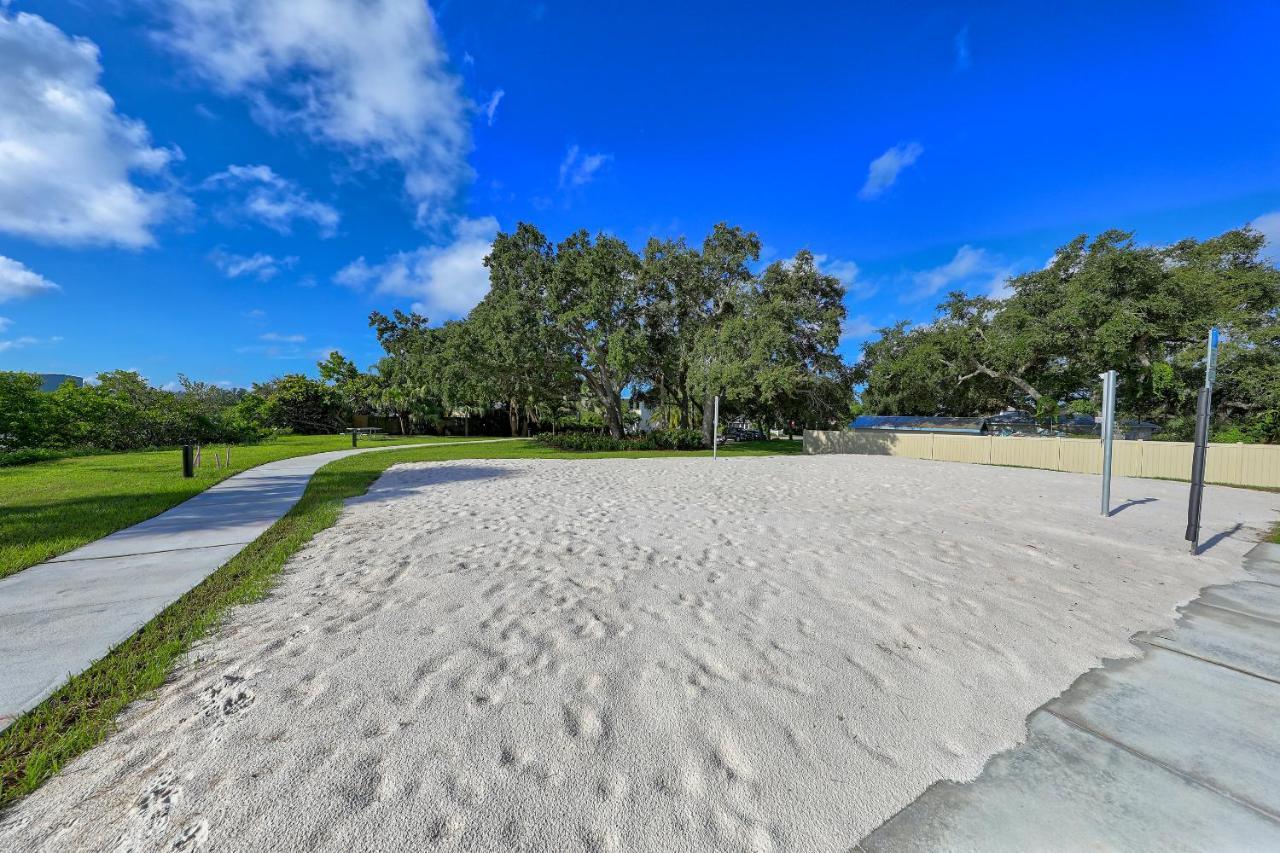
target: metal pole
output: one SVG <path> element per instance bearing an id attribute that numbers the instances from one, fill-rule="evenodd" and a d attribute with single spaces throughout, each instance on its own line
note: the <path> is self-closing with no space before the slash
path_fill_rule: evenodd
<path id="1" fill-rule="evenodd" d="M 1207 451 L 1208 425 L 1212 393 L 1210 388 L 1204 386 L 1198 391 L 1197 404 L 1197 412 L 1188 509 L 1188 523 L 1185 537 L 1190 543 L 1190 551 L 1193 555 L 1197 553 Z"/>
<path id="2" fill-rule="evenodd" d="M 1099 375 L 1103 380 L 1103 406 L 1101 432 L 1103 455 L 1101 514 L 1105 517 L 1110 515 L 1110 489 L 1112 469 L 1112 457 L 1115 411 L 1117 374 L 1113 369 Z"/>
<path id="3" fill-rule="evenodd" d="M 718 458 L 718 423 L 719 401 L 719 395 L 716 395 L 714 399 L 713 422 L 713 459 Z"/>
<path id="4" fill-rule="evenodd" d="M 194 462 L 193 449 L 191 444 L 182 444 L 182 454 L 183 478 L 190 478 L 194 477 Z"/>
<path id="5" fill-rule="evenodd" d="M 352 442 L 352 447 L 354 448 L 358 446 L 357 441 L 358 431 L 356 428 L 352 428 L 352 434 L 351 432 Z"/>
<path id="6" fill-rule="evenodd" d="M 1197 554 L 1207 453 L 1209 426 L 1212 404 L 1212 388 L 1216 375 L 1219 335 L 1218 329 L 1212 328 L 1209 334 L 1207 350 L 1205 382 L 1197 397 L 1197 411 L 1188 506 L 1188 523 L 1185 537 L 1190 543 L 1189 549 L 1191 554 Z"/>

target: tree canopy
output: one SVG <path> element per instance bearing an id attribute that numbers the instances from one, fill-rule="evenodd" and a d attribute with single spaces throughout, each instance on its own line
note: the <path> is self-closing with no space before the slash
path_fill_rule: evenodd
<path id="1" fill-rule="evenodd" d="M 1216 420 L 1257 440 L 1279 441 L 1276 422 L 1280 415 L 1280 273 L 1262 254 L 1264 237 L 1247 227 L 1201 241 L 1187 239 L 1168 246 L 1139 246 L 1128 232 L 1108 231 L 1093 238 L 1080 236 L 1060 248 L 1046 267 L 1010 279 L 1004 300 L 950 293 L 932 323 L 913 327 L 904 322 L 885 329 L 865 345 L 854 376 L 864 387 L 862 403 L 870 414 L 973 415 L 1008 406 L 1053 415 L 1061 409 L 1096 412 L 1100 390 L 1098 374 L 1112 368 L 1119 373 L 1118 408 L 1124 414 L 1165 423 L 1172 438 L 1186 433 L 1197 389 L 1203 382 L 1206 334 L 1215 325 L 1223 334 L 1214 404 Z"/>

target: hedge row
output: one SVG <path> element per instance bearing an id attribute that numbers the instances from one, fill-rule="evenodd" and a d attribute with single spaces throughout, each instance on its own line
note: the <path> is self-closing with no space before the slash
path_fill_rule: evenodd
<path id="1" fill-rule="evenodd" d="M 633 438 L 615 439 L 607 435 L 577 432 L 539 434 L 536 439 L 546 445 L 560 450 L 590 452 L 606 452 L 652 450 L 694 450 L 702 448 L 702 436 L 699 430 L 678 429 L 674 430 L 657 430 L 642 436 Z"/>

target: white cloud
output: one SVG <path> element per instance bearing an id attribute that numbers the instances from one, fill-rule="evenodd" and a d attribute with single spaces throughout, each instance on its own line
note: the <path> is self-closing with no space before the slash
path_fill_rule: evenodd
<path id="1" fill-rule="evenodd" d="M 299 260 L 294 255 L 280 258 L 264 253 L 257 253 L 247 256 L 227 252 L 221 249 L 216 249 L 208 255 L 209 260 L 229 278 L 238 278 L 244 276 L 251 276 L 261 281 L 269 280 L 279 274 L 283 269 L 292 267 Z"/>
<path id="2" fill-rule="evenodd" d="M 882 194 L 894 184 L 902 170 L 914 164 L 922 154 L 924 149 L 919 143 L 911 142 L 893 146 L 869 164 L 867 179 L 857 195 L 864 200 L 874 199 Z"/>
<path id="3" fill-rule="evenodd" d="M 334 280 L 340 284 L 355 288 L 371 286 L 379 293 L 416 298 L 413 309 L 435 319 L 462 317 L 485 296 L 489 287 L 488 270 L 482 265 L 499 225 L 494 217 L 478 219 L 464 219 L 457 225 L 454 241 L 444 247 L 425 247 L 395 255 L 378 265 L 369 265 L 362 256 L 337 273 Z"/>
<path id="4" fill-rule="evenodd" d="M 340 217 L 338 211 L 330 205 L 314 200 L 297 184 L 276 174 L 268 165 L 233 165 L 205 180 L 204 187 L 225 189 L 237 196 L 236 212 L 261 222 L 281 234 L 291 234 L 293 222 L 300 220 L 313 222 L 322 237 L 334 236 Z"/>
<path id="5" fill-rule="evenodd" d="M 864 314 L 846 318 L 842 325 L 840 337 L 841 343 L 866 339 L 876 333 L 877 327 Z"/>
<path id="6" fill-rule="evenodd" d="M 1263 256 L 1275 262 L 1280 263 L 1280 210 L 1259 216 L 1250 223 L 1251 227 L 1260 232 L 1267 239 L 1267 244 L 1263 250 Z"/>
<path id="7" fill-rule="evenodd" d="M 12 326 L 13 322 L 11 319 L 4 317 L 0 317 L 0 333 L 5 331 Z"/>
<path id="8" fill-rule="evenodd" d="M 259 336 L 261 340 L 270 342 L 289 343 L 302 343 L 306 341 L 306 337 L 301 334 L 284 334 L 271 332 Z"/>
<path id="9" fill-rule="evenodd" d="M 483 108 L 484 113 L 486 114 L 488 126 L 493 126 L 495 120 L 495 116 L 498 106 L 505 94 L 504 89 L 497 89 Z"/>
<path id="10" fill-rule="evenodd" d="M 1007 295 L 1006 281 L 1014 272 L 1014 267 L 1002 259 L 984 250 L 966 244 L 961 246 L 950 261 L 937 267 L 915 273 L 912 277 L 915 287 L 914 298 L 921 298 L 935 294 L 943 290 L 962 289 L 971 291 L 976 288 L 992 298 L 1002 298 Z"/>
<path id="11" fill-rule="evenodd" d="M 860 299 L 868 298 L 876 293 L 877 288 L 874 284 L 860 278 L 860 269 L 856 262 L 849 260 L 831 259 L 827 254 L 814 254 L 814 260 L 819 270 L 823 273 L 837 277 L 845 287 L 847 295 Z"/>
<path id="12" fill-rule="evenodd" d="M 583 154 L 579 146 L 575 144 L 570 146 L 559 168 L 559 187 L 563 189 L 581 186 L 590 182 L 601 168 L 612 160 L 612 155 L 603 153 Z"/>
<path id="13" fill-rule="evenodd" d="M 317 140 L 349 152 L 357 163 L 395 162 L 404 170 L 406 191 L 416 205 L 419 222 L 439 221 L 442 207 L 472 174 L 466 160 L 470 148 L 469 103 L 462 93 L 460 79 L 449 71 L 446 52 L 432 12 L 421 0 L 167 0 L 168 29 L 159 37 L 224 93 L 247 98 L 257 119 L 270 128 L 296 128 Z"/>
<path id="14" fill-rule="evenodd" d="M 0 156 L 0 231 L 43 242 L 74 245 L 105 244 L 138 247 L 153 244 L 152 228 L 180 202 L 166 191 L 146 191 L 133 183 L 133 175 L 163 175 L 178 152 L 153 147 L 145 124 L 117 114 L 114 101 L 98 82 L 102 72 L 97 45 L 83 38 L 72 38 L 39 16 L 25 13 L 10 15 L 0 6 Z"/>
<path id="15" fill-rule="evenodd" d="M 25 336 L 14 339 L 8 340 L 0 340 L 0 352 L 25 348 L 31 346 L 55 344 L 63 340 L 62 336 L 55 336 L 43 339 L 29 336 Z"/>
<path id="16" fill-rule="evenodd" d="M 56 291 L 60 289 L 57 285 L 30 269 L 20 262 L 0 255 L 0 302 L 23 298 Z"/>
<path id="17" fill-rule="evenodd" d="M 957 33 L 954 39 L 955 67 L 956 72 L 963 72 L 969 70 L 972 65 L 969 42 L 969 30 L 968 25 L 964 25 Z"/>

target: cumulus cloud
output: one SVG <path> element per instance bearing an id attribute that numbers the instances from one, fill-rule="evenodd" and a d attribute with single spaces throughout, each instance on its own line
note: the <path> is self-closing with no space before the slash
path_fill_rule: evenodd
<path id="1" fill-rule="evenodd" d="M 101 67 L 97 45 L 87 39 L 70 37 L 41 17 L 26 13 L 8 14 L 0 4 L 0 157 L 0 231 L 43 242 L 72 245 L 101 244 L 141 247 L 153 244 L 152 228 L 181 203 L 166 191 L 144 189 L 134 183 L 135 176 L 162 176 L 178 152 L 154 147 L 145 124 L 117 114 L 114 101 L 100 84 Z"/>
<path id="2" fill-rule="evenodd" d="M 1275 211 L 1258 217 L 1250 223 L 1251 227 L 1258 231 L 1266 238 L 1267 244 L 1262 251 L 1264 256 L 1280 264 L 1280 211 Z"/>
<path id="3" fill-rule="evenodd" d="M 492 95 L 484 107 L 483 110 L 487 118 L 488 127 L 494 124 L 496 112 L 499 104 L 505 95 L 504 89 L 497 89 Z"/>
<path id="4" fill-rule="evenodd" d="M 1007 293 L 1007 280 L 1014 272 L 1014 267 L 1002 259 L 981 248 L 976 248 L 967 244 L 961 246 L 951 260 L 942 265 L 915 273 L 912 277 L 915 287 L 914 298 L 921 298 L 933 295 L 940 291 L 958 289 L 972 290 L 977 289 L 994 298 L 1003 298 Z"/>
<path id="5" fill-rule="evenodd" d="M 275 277 L 284 269 L 293 267 L 299 258 L 292 256 L 278 258 L 268 253 L 256 253 L 252 255 L 241 255 L 227 252 L 221 249 L 216 249 L 208 255 L 209 260 L 229 278 L 252 277 L 260 281 L 265 281 Z"/>
<path id="6" fill-rule="evenodd" d="M 916 162 L 922 154 L 924 149 L 919 143 L 911 142 L 893 146 L 869 164 L 867 179 L 858 194 L 861 199 L 868 200 L 878 197 L 893 185 L 902 171 Z"/>
<path id="7" fill-rule="evenodd" d="M 600 153 L 584 154 L 581 150 L 579 145 L 574 144 L 570 146 L 559 168 L 559 187 L 563 189 L 577 187 L 589 183 L 600 169 L 612 160 L 612 155 Z"/>
<path id="8" fill-rule="evenodd" d="M 483 264 L 499 225 L 494 217 L 459 221 L 453 241 L 443 247 L 425 247 L 397 254 L 376 265 L 371 265 L 362 257 L 341 270 L 335 276 L 335 282 L 353 288 L 371 287 L 378 293 L 415 298 L 413 309 L 435 319 L 449 319 L 463 316 L 485 296 L 489 287 L 488 271 Z"/>
<path id="9" fill-rule="evenodd" d="M 403 169 L 406 192 L 417 206 L 419 222 L 438 221 L 443 206 L 472 174 L 466 160 L 469 149 L 469 103 L 462 93 L 460 79 L 449 71 L 446 52 L 431 11 L 423 0 L 167 0 L 167 27 L 158 37 L 222 92 L 248 99 L 259 122 L 273 129 L 296 128 L 316 140 L 348 152 L 357 164 L 391 162 Z"/>
<path id="10" fill-rule="evenodd" d="M 204 181 L 205 188 L 225 190 L 234 197 L 233 213 L 261 222 L 281 234 L 290 234 L 295 221 L 309 221 L 315 225 L 322 237 L 334 236 L 340 217 L 338 211 L 330 205 L 315 200 L 293 181 L 283 178 L 267 165 L 231 165 L 225 171 L 214 174 Z"/>
<path id="11" fill-rule="evenodd" d="M 55 291 L 60 289 L 57 285 L 27 267 L 19 261 L 0 255 L 0 302 L 38 295 Z"/>
<path id="12" fill-rule="evenodd" d="M 302 343 L 306 341 L 306 337 L 301 334 L 286 334 L 271 332 L 260 335 L 260 340 L 269 342 L 290 343 Z"/>

